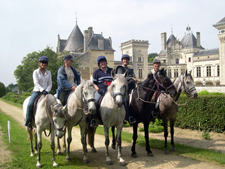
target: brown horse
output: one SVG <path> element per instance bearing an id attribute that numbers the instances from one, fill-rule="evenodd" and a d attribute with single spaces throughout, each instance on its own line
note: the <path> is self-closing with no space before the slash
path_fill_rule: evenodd
<path id="1" fill-rule="evenodd" d="M 170 95 L 166 94 L 160 94 L 158 99 L 159 101 L 159 105 L 160 117 L 162 118 L 164 127 L 164 131 L 165 143 L 164 145 L 165 149 L 165 154 L 169 154 L 168 148 L 167 147 L 168 127 L 168 120 L 170 123 L 171 143 L 173 152 L 174 151 L 176 151 L 176 149 L 174 145 L 174 124 L 176 116 L 176 114 L 178 110 L 178 106 L 177 101 L 182 91 L 188 96 L 192 98 L 197 98 L 197 92 L 194 86 L 193 77 L 192 79 L 191 72 L 188 75 L 187 70 L 184 75 L 182 75 L 175 79 L 174 84 L 174 85 L 178 92 L 174 97 L 175 98 L 171 98 Z"/>

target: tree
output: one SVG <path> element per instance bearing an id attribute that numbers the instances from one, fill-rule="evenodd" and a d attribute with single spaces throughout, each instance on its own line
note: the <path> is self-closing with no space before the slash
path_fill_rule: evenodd
<path id="1" fill-rule="evenodd" d="M 14 74 L 17 80 L 18 88 L 23 91 L 32 91 L 34 85 L 32 75 L 34 70 L 38 68 L 38 60 L 40 56 L 47 56 L 49 59 L 49 64 L 47 68 L 51 73 L 52 75 L 52 85 L 51 93 L 54 94 L 56 93 L 57 85 L 57 73 L 58 69 L 62 64 L 63 66 L 63 60 L 61 59 L 57 59 L 57 53 L 54 52 L 50 47 L 46 47 L 43 51 L 35 52 L 27 54 L 27 56 L 23 58 L 22 62 L 21 60 L 21 65 L 18 65 L 15 71 L 14 70 Z"/>
<path id="2" fill-rule="evenodd" d="M 148 62 L 153 62 L 154 58 L 159 55 L 156 53 L 149 53 L 148 56 Z"/>
<path id="3" fill-rule="evenodd" d="M 6 94 L 6 90 L 5 86 L 1 81 L 0 84 L 0 97 L 4 96 Z"/>

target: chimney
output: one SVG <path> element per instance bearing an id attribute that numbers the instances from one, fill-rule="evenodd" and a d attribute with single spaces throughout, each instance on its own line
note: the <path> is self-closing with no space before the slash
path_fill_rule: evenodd
<path id="1" fill-rule="evenodd" d="M 197 47 L 200 47 L 201 46 L 200 39 L 200 32 L 196 32 L 197 42 Z"/>
<path id="2" fill-rule="evenodd" d="M 100 50 L 104 50 L 104 39 L 102 38 L 100 39 L 98 39 L 98 47 Z"/>
<path id="3" fill-rule="evenodd" d="M 111 48 L 112 48 L 112 40 L 110 36 L 109 39 L 109 40 Z"/>
<path id="4" fill-rule="evenodd" d="M 94 28 L 90 27 L 88 29 L 88 42 L 89 42 L 93 34 L 93 29 Z"/>
<path id="5" fill-rule="evenodd" d="M 89 42 L 88 39 L 88 30 L 85 30 L 84 33 L 84 53 L 88 52 L 87 51 L 88 43 Z"/>
<path id="6" fill-rule="evenodd" d="M 164 33 L 161 33 L 161 50 L 165 50 L 167 46 L 166 45 L 166 32 L 162 32 Z"/>

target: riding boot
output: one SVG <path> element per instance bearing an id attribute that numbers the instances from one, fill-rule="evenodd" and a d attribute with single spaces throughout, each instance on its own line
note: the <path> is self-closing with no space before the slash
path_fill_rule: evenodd
<path id="1" fill-rule="evenodd" d="M 91 114 L 91 118 L 90 125 L 92 127 L 97 127 L 98 125 L 96 119 L 97 118 L 96 114 L 92 115 Z"/>
<path id="2" fill-rule="evenodd" d="M 128 103 L 125 99 L 124 104 L 126 113 L 126 117 L 125 117 L 127 121 L 128 121 L 130 125 L 134 125 L 132 124 L 136 123 L 136 119 L 132 116 L 131 115 L 129 109 Z"/>

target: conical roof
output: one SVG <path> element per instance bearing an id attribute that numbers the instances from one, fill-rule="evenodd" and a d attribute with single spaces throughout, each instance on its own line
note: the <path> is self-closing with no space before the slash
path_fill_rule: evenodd
<path id="1" fill-rule="evenodd" d="M 79 49 L 83 49 L 84 47 L 84 37 L 77 24 L 76 25 L 72 31 L 66 43 L 66 45 L 64 49 L 64 51 L 68 51 L 73 52 L 77 51 Z"/>

